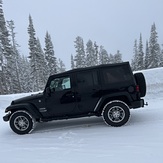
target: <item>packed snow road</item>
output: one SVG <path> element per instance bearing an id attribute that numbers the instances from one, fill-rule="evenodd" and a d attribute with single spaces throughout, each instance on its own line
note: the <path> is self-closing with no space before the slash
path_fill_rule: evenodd
<path id="1" fill-rule="evenodd" d="M 25 95 L 24 94 L 14 95 L 0 96 L 0 163 L 30 163 L 28 162 L 42 163 L 48 162 L 67 163 L 73 162 L 84 163 L 91 162 L 95 163 L 104 162 L 115 163 L 119 162 L 124 163 L 162 163 L 163 161 L 163 113 L 163 108 L 162 104 L 163 100 L 163 79 L 161 79 L 163 69 L 155 69 L 157 70 L 144 71 L 148 86 L 148 91 L 145 100 L 150 104 L 147 107 L 135 110 L 131 110 L 131 117 L 129 122 L 124 126 L 117 128 L 107 126 L 101 118 L 94 117 L 60 121 L 49 122 L 47 123 L 38 124 L 35 130 L 31 134 L 25 135 L 18 135 L 12 132 L 8 123 L 3 122 L 2 118 L 4 114 L 5 107 L 10 104 L 11 100 Z"/>

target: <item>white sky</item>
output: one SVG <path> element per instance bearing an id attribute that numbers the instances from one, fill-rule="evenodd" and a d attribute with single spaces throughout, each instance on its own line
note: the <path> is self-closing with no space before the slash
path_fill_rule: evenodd
<path id="1" fill-rule="evenodd" d="M 75 53 L 74 43 L 76 36 L 81 36 L 84 40 L 85 45 L 88 40 L 96 41 L 98 45 L 103 45 L 108 52 L 109 53 L 115 54 L 119 49 L 123 56 L 123 60 L 128 60 L 130 61 L 133 55 L 133 50 L 134 40 L 139 38 L 141 32 L 142 34 L 144 47 L 146 41 L 150 36 L 151 25 L 155 22 L 159 38 L 158 42 L 163 45 L 163 0 L 3 0 L 3 8 L 6 20 L 14 20 L 17 34 L 16 37 L 18 43 L 21 51 L 24 55 L 28 55 L 28 37 L 27 29 L 29 22 L 28 18 L 30 13 L 31 14 L 36 32 L 37 38 L 38 36 L 42 44 L 42 48 L 44 48 L 44 41 L 46 30 L 50 33 L 53 43 L 56 57 L 62 59 L 68 69 L 70 68 L 70 55 Z"/>

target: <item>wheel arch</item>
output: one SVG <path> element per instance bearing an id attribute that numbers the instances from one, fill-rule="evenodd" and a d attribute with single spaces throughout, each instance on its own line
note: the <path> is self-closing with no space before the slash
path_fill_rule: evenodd
<path id="1" fill-rule="evenodd" d="M 116 102 L 124 104 L 128 109 L 130 107 L 127 105 L 128 104 L 123 101 L 119 100 L 113 100 L 105 104 L 103 110 L 110 104 Z"/>
<path id="2" fill-rule="evenodd" d="M 110 96 L 112 95 L 110 95 L 102 97 L 99 101 L 100 101 L 98 105 L 98 107 L 97 105 L 94 111 L 101 115 L 103 110 L 103 109 L 107 103 L 114 101 L 120 101 L 124 103 L 128 106 L 131 106 L 130 100 L 131 102 L 131 97 L 126 93 L 124 94 L 116 95 L 118 94 L 114 95 Z"/>
<path id="3" fill-rule="evenodd" d="M 12 116 L 12 112 L 13 113 L 17 111 L 22 110 L 26 111 L 37 120 L 41 118 L 42 116 L 34 106 L 30 104 L 26 103 L 23 104 L 11 105 L 10 106 L 6 108 L 5 112 L 9 112 L 10 110 Z"/>

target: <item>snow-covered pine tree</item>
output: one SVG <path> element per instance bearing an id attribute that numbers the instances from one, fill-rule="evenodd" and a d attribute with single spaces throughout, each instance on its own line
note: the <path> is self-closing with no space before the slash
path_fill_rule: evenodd
<path id="1" fill-rule="evenodd" d="M 114 56 L 114 63 L 119 63 L 123 62 L 122 59 L 122 55 L 118 49 L 117 52 Z"/>
<path id="2" fill-rule="evenodd" d="M 144 68 L 144 56 L 143 47 L 142 38 L 142 34 L 140 34 L 140 36 L 138 48 L 138 52 L 137 65 L 137 69 L 135 70 L 143 70 Z"/>
<path id="3" fill-rule="evenodd" d="M 3 58 L 3 54 L 1 46 L 1 43 L 0 45 L 0 94 L 4 94 L 5 90 L 6 89 L 7 89 L 4 84 L 4 67 L 3 62 L 4 62 Z"/>
<path id="4" fill-rule="evenodd" d="M 99 56 L 99 64 L 108 64 L 109 62 L 109 57 L 107 52 L 102 45 L 101 47 L 100 45 Z"/>
<path id="5" fill-rule="evenodd" d="M 162 67 L 162 63 L 163 59 L 161 47 L 158 43 L 159 48 L 158 55 L 158 67 Z"/>
<path id="6" fill-rule="evenodd" d="M 3 94 L 13 93 L 12 76 L 13 62 L 12 58 L 13 52 L 9 38 L 9 34 L 6 25 L 6 23 L 3 11 L 2 4 L 2 0 L 0 0 L 0 83 L 2 86 L 0 88 L 0 93 Z"/>
<path id="7" fill-rule="evenodd" d="M 18 93 L 22 92 L 21 90 L 20 75 L 20 55 L 18 49 L 19 45 L 17 43 L 15 39 L 15 34 L 14 29 L 15 29 L 14 25 L 14 21 L 12 19 L 11 21 L 7 21 L 7 23 L 9 31 L 10 38 L 12 46 L 13 52 L 12 59 L 13 63 L 12 68 L 13 66 L 12 73 L 12 81 L 13 89 L 13 93 Z"/>
<path id="8" fill-rule="evenodd" d="M 159 62 L 159 67 L 163 67 L 163 45 L 162 43 L 162 48 L 160 50 L 160 56 L 159 59 L 160 57 Z"/>
<path id="9" fill-rule="evenodd" d="M 38 85 L 39 89 L 39 90 L 43 90 L 45 88 L 45 84 L 46 84 L 48 78 L 47 73 L 47 67 L 45 59 L 45 55 L 42 49 L 41 44 L 39 40 L 39 38 L 37 38 L 37 50 L 38 56 L 37 54 L 38 58 L 38 67 L 39 67 L 38 71 L 39 75 L 38 81 L 39 87 Z"/>
<path id="10" fill-rule="evenodd" d="M 148 41 L 146 41 L 146 46 L 145 53 L 144 66 L 145 69 L 149 69 L 148 68 L 150 64 L 150 59 L 149 48 Z"/>
<path id="11" fill-rule="evenodd" d="M 74 69 L 75 67 L 74 58 L 72 54 L 71 55 L 71 69 Z"/>
<path id="12" fill-rule="evenodd" d="M 57 72 L 57 59 L 56 59 L 54 50 L 53 45 L 50 34 L 49 34 L 47 30 L 45 38 L 45 46 L 44 50 L 45 54 L 45 58 L 47 65 L 47 72 L 48 76 L 51 75 L 56 74 Z"/>
<path id="13" fill-rule="evenodd" d="M 98 51 L 99 47 L 95 41 L 94 43 L 95 57 L 96 59 L 95 64 L 98 65 L 99 63 L 99 49 Z"/>
<path id="14" fill-rule="evenodd" d="M 29 44 L 28 42 L 30 53 L 29 52 L 30 66 L 31 71 L 30 75 L 30 79 L 32 84 L 32 90 L 30 91 L 39 91 L 39 69 L 38 62 L 39 58 L 38 53 L 37 45 L 35 30 L 33 25 L 33 21 L 31 15 L 29 15 L 29 24 L 28 28 L 29 40 Z"/>
<path id="15" fill-rule="evenodd" d="M 158 37 L 155 24 L 154 22 L 153 25 L 151 27 L 151 32 L 149 42 L 149 52 L 150 56 L 149 54 L 150 62 L 150 66 L 149 64 L 148 68 L 155 68 L 159 66 L 158 64 L 159 62 L 159 58 L 160 48 L 158 42 Z"/>
<path id="16" fill-rule="evenodd" d="M 115 56 L 114 55 L 110 53 L 108 56 L 108 63 L 111 64 L 115 63 Z"/>
<path id="17" fill-rule="evenodd" d="M 75 67 L 78 68 L 86 67 L 86 57 L 84 47 L 84 42 L 82 38 L 83 37 L 77 36 L 75 42 L 74 40 L 75 46 L 74 44 L 76 51 L 76 53 L 74 59 L 75 63 Z"/>
<path id="18" fill-rule="evenodd" d="M 1 39 L 3 34 L 2 31 L 2 27 L 4 24 L 4 18 L 2 6 L 2 0 L 0 0 L 0 94 L 3 94 L 8 93 L 6 81 L 5 70 L 6 66 L 5 59 L 3 51 L 2 39 Z"/>
<path id="19" fill-rule="evenodd" d="M 131 62 L 131 66 L 133 71 L 136 71 L 138 67 L 138 51 L 137 40 L 134 41 L 134 46 L 133 55 L 134 53 L 133 58 Z"/>
<path id="20" fill-rule="evenodd" d="M 19 62 L 21 63 L 20 66 L 20 71 L 21 69 L 20 74 L 20 78 L 21 88 L 22 92 L 26 93 L 27 92 L 31 92 L 32 88 L 32 85 L 30 77 L 31 72 L 30 71 L 30 63 L 27 58 L 28 57 L 22 56 L 21 57 Z"/>
<path id="21" fill-rule="evenodd" d="M 89 67 L 97 65 L 97 56 L 95 54 L 95 48 L 94 50 L 93 42 L 90 40 L 89 39 L 86 45 L 86 63 L 87 67 Z"/>
<path id="22" fill-rule="evenodd" d="M 58 62 L 58 68 L 57 73 L 61 73 L 65 71 L 66 71 L 65 65 L 61 59 L 59 57 Z"/>

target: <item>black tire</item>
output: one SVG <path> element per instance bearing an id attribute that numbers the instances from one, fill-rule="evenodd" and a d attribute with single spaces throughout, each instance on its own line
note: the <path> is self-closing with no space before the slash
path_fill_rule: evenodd
<path id="1" fill-rule="evenodd" d="M 140 97 L 144 97 L 146 94 L 146 83 L 145 78 L 143 74 L 144 73 L 138 73 L 134 74 L 134 75 L 137 85 L 139 85 L 140 93 Z"/>
<path id="2" fill-rule="evenodd" d="M 31 133 L 35 126 L 35 121 L 33 117 L 26 111 L 22 110 L 18 111 L 17 111 L 12 114 L 9 121 L 11 129 L 16 133 L 20 135 Z"/>
<path id="3" fill-rule="evenodd" d="M 117 101 L 119 100 L 115 101 L 112 101 L 106 104 L 104 107 L 102 114 L 104 120 L 106 124 L 111 126 L 118 127 L 119 127 L 127 123 L 130 117 L 130 112 L 129 108 L 127 104 L 121 101 Z"/>

